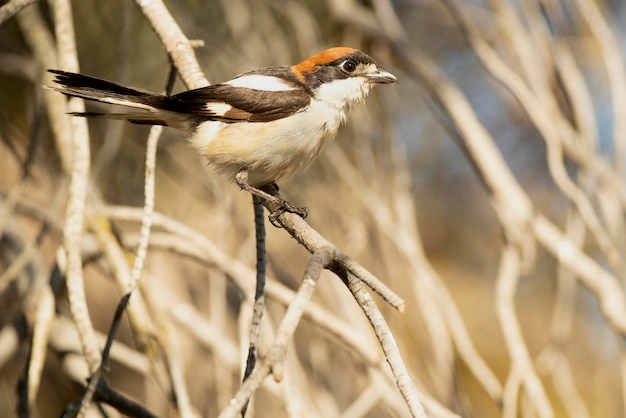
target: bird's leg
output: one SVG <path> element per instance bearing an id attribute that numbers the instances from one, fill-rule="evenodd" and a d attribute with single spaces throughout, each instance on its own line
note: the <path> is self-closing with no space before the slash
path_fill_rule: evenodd
<path id="1" fill-rule="evenodd" d="M 281 197 L 278 191 L 278 187 L 275 182 L 268 183 L 260 188 L 253 187 L 248 182 L 248 173 L 247 169 L 241 169 L 234 178 L 238 186 L 243 190 L 247 191 L 256 196 L 273 203 L 278 206 L 278 207 L 271 212 L 269 218 L 270 222 L 276 226 L 276 220 L 282 213 L 287 212 L 295 213 L 305 219 L 308 214 L 308 207 L 297 207 Z"/>

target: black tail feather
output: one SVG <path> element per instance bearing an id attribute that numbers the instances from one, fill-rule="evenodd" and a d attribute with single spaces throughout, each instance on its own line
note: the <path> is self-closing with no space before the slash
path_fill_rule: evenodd
<path id="1" fill-rule="evenodd" d="M 123 85 L 106 80 L 90 76 L 58 70 L 50 69 L 47 71 L 56 75 L 54 82 L 65 87 L 82 91 L 99 92 L 105 92 L 111 94 L 122 96 L 131 97 L 143 98 L 147 96 L 159 96 L 156 94 L 148 91 L 135 88 L 131 88 Z"/>
<path id="2" fill-rule="evenodd" d="M 49 72 L 56 75 L 54 82 L 58 85 L 53 88 L 64 94 L 90 100 L 133 107 L 143 108 L 150 107 L 156 109 L 167 109 L 171 99 L 170 97 L 140 89 L 128 87 L 117 83 L 98 78 L 75 73 L 49 69 Z"/>
<path id="3" fill-rule="evenodd" d="M 174 97 L 125 86 L 117 83 L 90 76 L 58 70 L 48 69 L 49 72 L 55 75 L 54 81 L 57 85 L 50 87 L 63 94 L 88 100 L 133 108 L 138 110 L 124 113 L 86 112 L 73 113 L 74 116 L 126 120 L 135 124 L 158 125 L 166 125 L 179 129 L 188 130 L 197 124 L 199 118 L 193 111 L 203 110 L 204 105 L 197 103 L 185 103 Z"/>
<path id="4" fill-rule="evenodd" d="M 100 119 L 110 119 L 125 120 L 133 124 L 152 125 L 158 125 L 169 126 L 167 122 L 164 120 L 147 113 L 114 113 L 92 112 L 71 112 L 70 115 L 80 117 L 84 117 Z"/>

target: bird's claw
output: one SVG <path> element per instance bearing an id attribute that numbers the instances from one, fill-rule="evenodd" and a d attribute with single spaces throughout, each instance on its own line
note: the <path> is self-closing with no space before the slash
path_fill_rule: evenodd
<path id="1" fill-rule="evenodd" d="M 307 217 L 309 212 L 308 207 L 300 207 L 296 206 L 285 200 L 280 201 L 280 207 L 274 211 L 269 215 L 269 219 L 270 223 L 276 227 L 280 228 L 281 227 L 278 223 L 277 220 L 283 213 L 288 212 L 293 213 L 298 215 L 303 219 Z"/>

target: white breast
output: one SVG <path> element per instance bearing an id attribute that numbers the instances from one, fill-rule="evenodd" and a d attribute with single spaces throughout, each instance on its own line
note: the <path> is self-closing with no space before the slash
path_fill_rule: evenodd
<path id="1" fill-rule="evenodd" d="M 254 186 L 260 186 L 292 175 L 306 168 L 317 158 L 325 141 L 335 136 L 340 124 L 346 118 L 343 106 L 339 108 L 317 100 L 312 100 L 310 106 L 306 110 L 289 117 L 269 122 L 247 122 L 227 123 L 213 121 L 202 123 L 189 139 L 191 143 L 201 153 L 221 172 L 226 173 L 232 180 L 243 167 L 249 170 L 249 183 Z"/>

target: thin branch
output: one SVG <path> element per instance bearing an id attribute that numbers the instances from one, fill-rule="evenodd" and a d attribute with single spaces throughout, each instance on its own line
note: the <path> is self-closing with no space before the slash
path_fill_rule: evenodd
<path id="1" fill-rule="evenodd" d="M 95 393 L 97 385 L 99 385 L 103 376 L 103 372 L 108 371 L 110 350 L 122 320 L 122 316 L 127 307 L 132 294 L 136 288 L 140 278 L 147 252 L 152 222 L 152 216 L 154 208 L 154 195 L 156 155 L 158 142 L 162 131 L 162 126 L 153 126 L 150 131 L 146 153 L 144 193 L 144 211 L 142 219 L 139 244 L 136 253 L 134 264 L 127 282 L 125 292 L 118 304 L 107 336 L 107 340 L 104 348 L 102 352 L 102 360 L 97 373 L 93 374 L 85 392 L 83 403 L 88 404 Z"/>
<path id="2" fill-rule="evenodd" d="M 521 373 L 521 380 L 540 417 L 545 418 L 552 418 L 554 414 L 544 388 L 536 373 L 521 331 L 520 325 L 515 312 L 514 298 L 519 276 L 521 270 L 520 257 L 515 247 L 506 244 L 502 251 L 501 261 L 496 284 L 496 312 L 512 364 L 510 374 Z"/>
<path id="3" fill-rule="evenodd" d="M 82 118 L 71 118 L 72 132 L 71 138 L 72 160 L 69 196 L 63 233 L 66 256 L 66 280 L 71 312 L 79 332 L 83 352 L 91 374 L 95 373 L 99 368 L 101 357 L 85 298 L 82 264 L 81 245 L 85 212 L 87 188 L 89 177 L 90 160 L 89 137 L 86 121 Z M 75 45 L 71 6 L 68 0 L 52 0 L 52 5 L 59 60 L 59 67 L 64 70 L 78 72 L 77 54 Z M 67 109 L 68 113 L 84 111 L 83 100 L 72 98 L 67 101 Z"/>
<path id="4" fill-rule="evenodd" d="M 505 383 L 502 404 L 502 418 L 516 418 L 519 416 L 518 411 L 518 395 L 522 382 L 522 373 L 519 369 L 519 365 L 517 363 L 513 363 L 509 372 Z"/>
<path id="5" fill-rule="evenodd" d="M 538 368 L 542 374 L 549 374 L 552 379 L 554 389 L 559 397 L 570 418 L 590 418 L 590 414 L 583 398 L 576 387 L 572 369 L 565 353 L 559 345 L 548 345 L 540 354 L 537 359 Z"/>
<path id="6" fill-rule="evenodd" d="M 563 157 L 563 146 L 561 138 L 563 134 L 557 127 L 556 115 L 549 105 L 543 103 L 515 72 L 502 61 L 493 48 L 489 46 L 473 23 L 465 15 L 463 10 L 455 4 L 455 0 L 443 0 L 445 4 L 475 52 L 491 76 L 505 87 L 514 97 L 541 134 L 546 144 L 549 170 L 555 182 L 563 192 L 576 206 L 591 233 L 605 252 L 614 265 L 619 261 L 619 255 L 606 230 L 595 211 L 588 198 L 570 178 L 565 168 Z M 522 56 L 519 60 L 528 64 L 531 60 L 527 56 Z M 505 6 L 500 0 L 492 0 L 496 5 Z M 511 13 L 503 10 L 509 7 L 503 7 L 502 13 L 509 17 Z M 537 87 L 541 91 L 547 90 Z M 539 77 L 530 77 L 534 79 Z"/>
<path id="7" fill-rule="evenodd" d="M 20 275 L 29 265 L 32 261 L 33 257 L 35 257 L 37 253 L 37 247 L 39 244 L 28 242 L 23 245 L 19 253 L 11 262 L 0 275 L 0 294 L 2 294 L 13 285 Z M 8 215 L 5 219 L 9 219 Z"/>
<path id="8" fill-rule="evenodd" d="M 38 1 L 39 0 L 10 0 L 4 5 L 0 8 L 0 26 L 6 21 L 17 14 L 23 9 L 29 6 Z"/>
<path id="9" fill-rule="evenodd" d="M 186 37 L 162 1 L 163 0 L 153 0 L 149 1 L 141 0 L 134 0 L 146 18 L 161 41 L 182 79 L 188 89 L 203 87 L 209 84 L 196 59 L 195 56 L 193 43 Z"/>
<path id="10" fill-rule="evenodd" d="M 155 212 L 153 221 L 155 227 L 164 229 L 176 235 L 164 234 L 152 234 L 150 246 L 154 248 L 160 248 L 192 258 L 198 262 L 218 269 L 224 272 L 238 290 L 243 293 L 245 298 L 252 300 L 255 280 L 255 272 L 236 259 L 230 257 L 203 235 L 179 222 Z M 305 317 L 347 348 L 355 352 L 368 364 L 373 365 L 377 364 L 380 360 L 377 354 L 366 348 L 371 345 L 373 341 L 366 339 L 361 332 L 341 318 L 330 314 L 320 306 L 313 302 L 305 310 Z M 113 219 L 141 222 L 142 213 L 141 209 L 126 207 L 110 206 L 101 209 L 102 214 Z M 274 279 L 270 278 L 266 284 L 266 295 L 282 304 L 287 306 L 293 298 L 293 291 L 287 288 Z"/>
<path id="11" fill-rule="evenodd" d="M 334 247 L 336 251 L 340 252 L 335 246 L 324 238 L 298 215 L 288 212 L 284 212 L 276 218 L 277 223 L 288 232 L 312 254 L 321 248 Z M 387 286 L 358 263 L 342 253 L 341 257 L 336 258 L 341 262 L 343 267 L 363 281 L 375 292 L 398 311 L 403 312 L 405 307 L 403 299 L 398 296 Z M 280 208 L 279 204 L 273 201 L 263 200 L 263 203 L 270 213 L 280 213 Z M 263 190 L 271 194 L 277 194 L 276 190 L 272 187 Z"/>
<path id="12" fill-rule="evenodd" d="M 107 340 L 102 352 L 102 361 L 97 373 L 93 375 L 86 389 L 83 401 L 88 403 L 95 392 L 103 377 L 103 372 L 108 371 L 110 352 L 111 347 L 116 337 L 118 329 L 121 324 L 122 316 L 128 305 L 130 299 L 138 284 L 146 257 L 151 229 L 154 204 L 155 168 L 157 147 L 160 136 L 162 132 L 162 126 L 153 126 L 150 131 L 146 153 L 144 193 L 144 204 L 139 243 L 136 253 L 135 260 L 127 282 L 125 292 L 118 304 L 107 336 Z"/>
<path id="13" fill-rule="evenodd" d="M 163 298 L 156 299 L 154 286 L 145 282 L 140 282 L 140 294 L 144 299 L 155 327 L 155 332 L 152 337 L 156 340 L 152 347 L 166 360 L 164 365 L 162 361 L 154 363 L 154 373 L 160 376 L 162 381 L 169 384 L 166 391 L 171 394 L 179 415 L 183 418 L 194 418 L 198 416 L 191 403 L 187 382 L 185 377 L 183 359 L 177 328 L 173 326 L 171 318 L 168 314 L 164 305 Z M 159 360 L 161 356 L 156 356 Z"/>
<path id="14" fill-rule="evenodd" d="M 615 277 L 601 267 L 587 255 L 575 249 L 554 224 L 541 215 L 534 215 L 535 209 L 528 196 L 517 182 L 490 135 L 481 123 L 462 92 L 446 79 L 436 65 L 407 39 L 395 39 L 384 33 L 369 19 L 357 19 L 358 15 L 342 13 L 338 18 L 389 44 L 411 75 L 416 78 L 448 116 L 464 139 L 470 157 L 473 161 L 490 194 L 490 200 L 504 229 L 508 242 L 515 242 L 522 257 L 522 265 L 524 272 L 533 265 L 535 255 L 534 238 L 560 260 L 566 268 L 574 273 L 578 280 L 594 292 L 599 301 L 607 321 L 622 335 L 626 335 L 626 302 Z M 618 177 L 613 175 L 609 167 L 596 157 L 592 163 L 602 179 L 618 191 L 623 203 L 625 197 Z"/>
<path id="15" fill-rule="evenodd" d="M 390 207 L 382 201 L 379 194 L 357 177 L 356 170 L 342 152 L 336 150 L 329 158 L 336 170 L 336 174 L 346 182 L 353 185 L 352 189 L 356 191 L 355 198 L 361 200 L 364 206 L 379 226 L 378 230 L 389 239 L 411 267 L 416 280 L 412 281 L 416 300 L 425 322 L 439 367 L 435 368 L 433 373 L 439 373 L 450 369 L 449 360 L 452 349 L 445 341 L 452 339 L 465 362 L 493 399 L 498 402 L 502 394 L 502 386 L 477 351 L 463 322 L 462 317 L 442 279 L 431 265 L 423 251 L 416 225 L 412 228 L 407 228 L 407 218 L 417 216 L 414 212 L 397 220 L 394 217 Z"/>
<path id="16" fill-rule="evenodd" d="M 154 197 L 155 175 L 156 155 L 158 142 L 162 131 L 162 126 L 153 126 L 150 131 L 146 153 L 144 193 L 144 211 L 142 219 L 139 244 L 136 253 L 135 259 L 126 287 L 124 295 L 119 302 L 107 336 L 107 340 L 104 348 L 102 352 L 102 361 L 97 373 L 91 376 L 91 379 L 86 389 L 83 401 L 88 403 L 95 392 L 96 386 L 100 384 L 104 372 L 108 371 L 110 350 L 122 320 L 122 316 L 127 307 L 132 294 L 136 288 L 140 278 L 147 252 L 152 222 L 152 216 L 154 208 Z"/>
<path id="17" fill-rule="evenodd" d="M 343 279 L 366 316 L 370 322 L 377 336 L 385 354 L 385 357 L 391 369 L 399 389 L 408 405 L 412 417 L 425 417 L 427 416 L 420 401 L 418 393 L 410 377 L 391 331 L 370 295 L 365 290 L 361 281 L 348 275 L 344 275 Z"/>
<path id="18" fill-rule="evenodd" d="M 256 367 L 231 401 L 227 408 L 220 413 L 219 418 L 234 418 L 238 416 L 251 397 L 258 389 L 267 376 L 272 373 L 276 381 L 280 381 L 284 378 L 283 365 L 287 348 L 300 321 L 307 305 L 311 299 L 321 271 L 334 261 L 335 247 L 324 247 L 314 253 L 308 263 L 299 289 L 294 300 L 289 306 L 277 330 L 275 339 L 267 355 Z"/>
<path id="19" fill-rule="evenodd" d="M 594 293 L 598 299 L 602 313 L 612 327 L 623 336 L 626 336 L 626 300 L 617 280 L 611 273 L 604 269 L 594 260 L 577 247 L 553 224 L 543 216 L 537 215 L 533 222 L 533 229 L 539 243 L 560 262 L 564 269 L 572 273 L 577 279 L 581 283 Z"/>
<path id="20" fill-rule="evenodd" d="M 325 309 L 314 302 L 310 302 L 303 316 L 344 349 L 352 353 L 367 365 L 375 366 L 381 362 L 378 352 L 369 349 L 374 342 L 360 331 L 360 330 L 343 319 L 330 313 Z M 169 252 L 190 258 L 207 267 L 214 268 L 221 268 L 210 258 L 211 254 L 199 248 L 181 238 L 174 235 L 157 233 L 152 235 L 151 248 L 165 250 Z M 266 284 L 266 297 L 286 306 L 290 303 L 294 296 L 294 292 L 270 277 Z M 239 272 L 237 279 L 253 285 L 254 271 L 243 267 L 239 268 L 235 267 L 224 271 L 229 277 L 235 272 Z M 239 262 L 235 259 L 230 259 L 235 266 Z M 212 349 L 220 351 L 220 349 L 211 345 Z"/>
<path id="21" fill-rule="evenodd" d="M 572 418 L 589 418 L 589 412 L 581 395 L 578 391 L 566 353 L 564 349 L 570 340 L 576 307 L 576 298 L 578 291 L 577 283 L 572 273 L 559 265 L 557 284 L 557 288 L 550 329 L 550 335 L 551 341 L 542 350 L 538 356 L 536 362 L 541 373 L 551 375 L 554 389 L 560 398 L 562 403 Z M 566 222 L 566 234 L 571 243 L 579 249 L 583 246 L 585 235 L 585 227 L 578 213 L 573 210 L 569 210 Z"/>
<path id="22" fill-rule="evenodd" d="M 626 131 L 626 120 L 623 116 L 623 112 L 626 107 L 626 69 L 624 65 L 623 57 L 617 40 L 606 20 L 603 16 L 596 2 L 588 0 L 577 0 L 573 2 L 580 10 L 580 15 L 586 22 L 592 35 L 595 39 L 604 65 L 606 69 L 612 101 L 613 125 L 613 145 L 615 149 L 615 163 L 618 178 L 623 178 L 626 168 Z"/>
<path id="23" fill-rule="evenodd" d="M 254 298 L 253 312 L 250 330 L 250 338 L 247 358 L 243 381 L 247 379 L 256 365 L 258 348 L 261 329 L 261 324 L 265 303 L 266 264 L 267 264 L 266 251 L 266 236 L 264 216 L 264 208 L 259 197 L 252 196 L 254 212 L 256 251 L 257 262 L 256 263 L 256 284 Z M 245 415 L 247 405 L 242 409 L 242 414 Z"/>
<path id="24" fill-rule="evenodd" d="M 237 369 L 239 365 L 239 357 L 235 354 L 238 350 L 238 346 L 231 336 L 217 330 L 213 323 L 207 319 L 205 315 L 197 309 L 181 300 L 176 300 L 172 301 L 170 294 L 158 296 L 160 303 L 170 302 L 167 306 L 168 312 L 179 326 L 185 329 L 203 346 L 212 351 L 215 355 L 217 364 L 231 370 Z"/>
<path id="25" fill-rule="evenodd" d="M 140 278 L 147 252 L 151 229 L 154 209 L 155 189 L 155 180 L 156 160 L 157 150 L 159 139 L 163 130 L 163 126 L 153 126 L 150 130 L 147 142 L 145 168 L 144 193 L 144 199 L 143 214 L 140 233 L 140 239 L 135 258 L 131 272 L 130 282 L 128 283 L 126 293 L 132 293 L 136 288 Z"/>
<path id="26" fill-rule="evenodd" d="M 30 408 L 34 408 L 37 393 L 39 389 L 47 351 L 51 327 L 55 312 L 55 304 L 54 297 L 49 286 L 43 286 L 39 293 L 33 330 L 30 358 L 28 368 L 28 403 Z"/>

